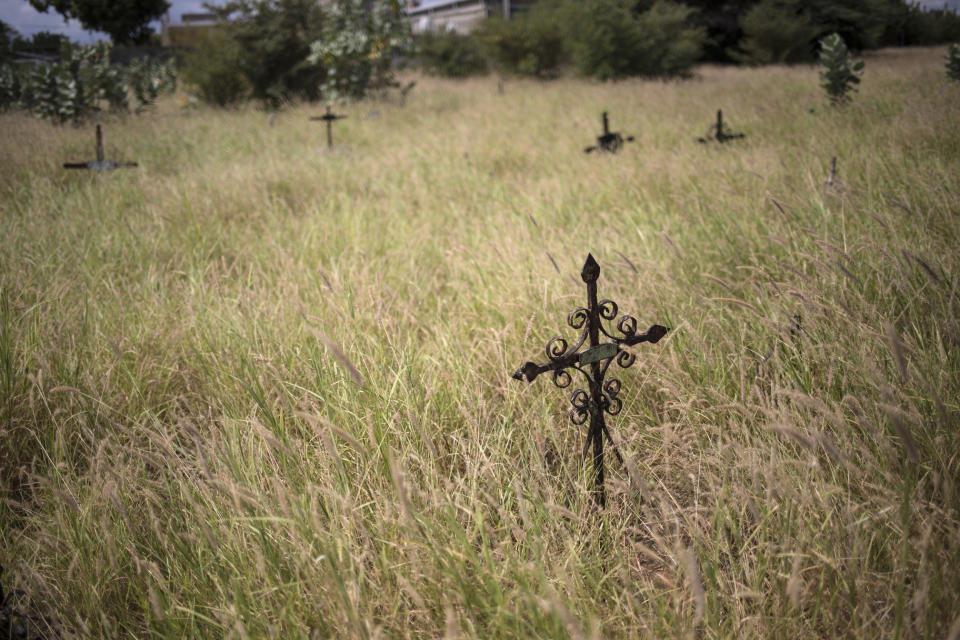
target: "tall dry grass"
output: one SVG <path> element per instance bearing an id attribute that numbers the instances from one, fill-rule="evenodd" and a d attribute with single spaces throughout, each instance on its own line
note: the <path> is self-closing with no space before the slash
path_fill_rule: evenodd
<path id="1" fill-rule="evenodd" d="M 48 619 L 32 623 L 42 632 L 81 637 L 573 637 L 940 638 L 957 635 L 960 604 L 959 286 L 960 90 L 945 80 L 940 49 L 884 51 L 869 57 L 861 90 L 847 109 L 829 109 L 812 68 L 704 69 L 689 83 L 510 82 L 500 96 L 493 78 L 454 83 L 421 78 L 407 105 L 352 104 L 333 135 L 347 150 L 330 155 L 309 106 L 282 113 L 272 128 L 259 111 L 182 111 L 173 99 L 146 116 L 104 122 L 108 157 L 140 161 L 139 170 L 95 175 L 58 169 L 93 153 L 91 128 L 54 127 L 17 113 L 0 115 L 0 484 L 0 556 L 4 588 L 25 590 L 15 607 Z M 634 474 L 612 465 L 608 510 L 591 510 L 589 471 L 578 458 L 585 434 L 566 420 L 566 396 L 543 380 L 527 387 L 509 375 L 565 328 L 566 312 L 583 303 L 579 269 L 588 250 L 601 262 L 600 293 L 640 320 L 674 328 L 659 345 L 643 345 L 633 368 L 622 372 L 624 410 L 609 425 Z M 615 129 L 638 138 L 615 157 L 584 155 L 607 109 Z M 696 144 L 718 107 L 746 139 L 720 149 Z M 826 185 L 831 157 L 839 157 L 839 184 Z"/>

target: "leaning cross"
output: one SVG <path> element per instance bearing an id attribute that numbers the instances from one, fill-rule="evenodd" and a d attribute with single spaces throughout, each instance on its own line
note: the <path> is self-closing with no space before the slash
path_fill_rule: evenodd
<path id="1" fill-rule="evenodd" d="M 326 121 L 328 149 L 333 147 L 332 134 L 332 122 L 335 120 L 346 118 L 347 115 L 333 114 L 329 102 L 326 106 L 326 111 L 323 115 L 310 117 L 310 121 Z"/>
<path id="2" fill-rule="evenodd" d="M 583 454 L 585 459 L 592 442 L 595 477 L 595 500 L 602 509 L 605 505 L 604 468 L 604 436 L 608 440 L 621 464 L 623 460 L 605 424 L 604 412 L 614 416 L 620 412 L 623 403 L 617 397 L 621 387 L 620 380 L 612 378 L 603 382 L 607 371 L 614 359 L 621 368 L 631 367 L 637 357 L 632 352 L 623 348 L 646 342 L 657 343 L 670 329 L 654 324 L 643 333 L 637 334 L 637 320 L 629 315 L 622 315 L 616 325 L 617 331 L 623 336 L 614 336 L 605 329 L 602 320 L 615 321 L 619 308 L 613 300 L 597 300 L 597 282 L 601 268 L 589 253 L 580 275 L 587 285 L 587 308 L 580 307 L 570 312 L 567 320 L 569 327 L 583 330 L 576 344 L 568 349 L 567 341 L 561 337 L 554 337 L 546 345 L 547 364 L 526 362 L 513 374 L 513 378 L 531 382 L 539 375 L 551 371 L 554 384 L 560 388 L 567 388 L 573 382 L 567 368 L 574 368 L 586 377 L 589 394 L 579 387 L 569 396 L 572 407 L 569 414 L 572 424 L 581 425 L 589 418 L 590 422 Z M 613 341 L 604 343 L 599 342 L 601 333 Z M 589 343 L 589 348 L 578 351 L 585 343 Z"/>
<path id="3" fill-rule="evenodd" d="M 731 133 L 726 131 L 724 126 L 722 110 L 717 110 L 717 116 L 716 123 L 708 128 L 707 132 L 705 137 L 698 138 L 697 141 L 701 143 L 706 143 L 714 139 L 719 142 L 723 143 L 729 140 L 745 138 L 745 134 L 741 133 Z"/>
<path id="4" fill-rule="evenodd" d="M 68 163 L 64 163 L 63 167 L 67 169 L 84 169 L 96 171 L 111 171 L 118 168 L 130 168 L 139 166 L 137 162 L 120 162 L 104 159 L 103 141 L 101 127 L 98 123 L 96 129 L 96 159 L 86 162 Z"/>
<path id="5" fill-rule="evenodd" d="M 625 141 L 633 141 L 635 137 L 629 136 L 625 138 L 618 132 L 613 132 L 609 131 L 608 113 L 604 111 L 602 115 L 603 125 L 603 134 L 597 137 L 597 144 L 583 149 L 587 154 L 597 150 L 605 151 L 613 153 L 617 152 Z"/>

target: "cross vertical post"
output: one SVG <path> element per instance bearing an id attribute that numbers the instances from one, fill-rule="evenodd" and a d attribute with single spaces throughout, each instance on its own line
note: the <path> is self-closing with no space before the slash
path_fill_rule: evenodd
<path id="1" fill-rule="evenodd" d="M 332 118 L 328 118 L 326 121 L 326 130 L 327 136 L 328 148 L 332 148 L 333 145 L 332 140 Z M 331 108 L 329 104 L 326 107 L 326 111 L 325 115 L 329 116 L 332 115 Z"/>
<path id="2" fill-rule="evenodd" d="M 608 112 L 604 111 L 602 114 L 602 119 L 603 133 L 597 137 L 597 144 L 584 149 L 585 153 L 590 153 L 594 151 L 605 151 L 615 153 L 625 142 L 634 140 L 634 136 L 628 136 L 625 138 L 618 132 L 611 132 L 609 126 Z"/>
<path id="3" fill-rule="evenodd" d="M 723 143 L 729 140 L 745 138 L 745 134 L 741 133 L 734 133 L 726 131 L 724 126 L 722 109 L 717 109 L 716 120 L 707 130 L 705 137 L 696 138 L 699 143 L 706 143 L 715 140 L 718 142 Z"/>
<path id="4" fill-rule="evenodd" d="M 601 267 L 589 253 L 580 275 L 587 286 L 587 306 L 571 310 L 567 320 L 569 326 L 582 332 L 575 346 L 568 349 L 566 340 L 561 337 L 553 337 L 546 345 L 547 364 L 526 362 L 513 374 L 513 378 L 531 383 L 538 376 L 549 371 L 557 388 L 565 388 L 571 384 L 572 378 L 567 369 L 574 369 L 586 378 L 588 392 L 577 388 L 570 396 L 571 409 L 569 416 L 572 424 L 581 425 L 590 420 L 583 455 L 585 459 L 593 444 L 594 501 L 601 509 L 605 507 L 604 437 L 608 440 L 621 465 L 623 460 L 605 424 L 605 413 L 617 416 L 623 405 L 617 396 L 621 387 L 620 380 L 613 378 L 603 380 L 613 360 L 622 368 L 629 368 L 637 357 L 630 351 L 623 348 L 646 342 L 657 343 L 670 329 L 654 323 L 643 333 L 637 333 L 637 320 L 630 315 L 621 315 L 617 321 L 618 306 L 610 299 L 598 300 L 597 285 Z M 616 321 L 616 336 L 605 328 L 604 321 Z M 610 342 L 600 342 L 601 334 L 609 338 Z"/>
<path id="5" fill-rule="evenodd" d="M 104 160 L 104 154 L 102 132 L 100 124 L 96 124 L 96 158 L 97 162 L 102 164 Z"/>
<path id="6" fill-rule="evenodd" d="M 71 162 L 63 163 L 63 167 L 67 169 L 83 169 L 97 171 L 110 171 L 120 168 L 134 168 L 138 166 L 138 162 L 125 162 L 109 160 L 105 159 L 102 130 L 100 124 L 97 123 L 95 137 L 95 160 L 84 162 Z"/>
<path id="7" fill-rule="evenodd" d="M 335 120 L 346 118 L 346 115 L 334 114 L 332 111 L 330 103 L 327 103 L 325 112 L 323 115 L 310 117 L 310 120 L 315 121 L 326 121 L 327 144 L 329 150 L 333 148 L 332 133 L 332 122 Z"/>

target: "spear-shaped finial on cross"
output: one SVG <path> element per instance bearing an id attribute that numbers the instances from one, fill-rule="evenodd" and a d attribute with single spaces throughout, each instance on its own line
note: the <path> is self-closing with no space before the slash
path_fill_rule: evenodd
<path id="1" fill-rule="evenodd" d="M 347 117 L 346 115 L 336 114 L 332 112 L 331 104 L 327 102 L 325 113 L 320 116 L 315 116 L 309 117 L 311 121 L 326 121 L 328 149 L 332 149 L 333 145 L 332 138 L 332 122 L 339 119 L 343 119 Z"/>
<path id="2" fill-rule="evenodd" d="M 608 112 L 603 112 L 602 117 L 603 131 L 602 135 L 597 137 L 597 144 L 583 149 L 587 153 L 599 150 L 614 153 L 623 145 L 625 141 L 634 141 L 634 136 L 628 136 L 625 138 L 618 132 L 611 132 L 609 128 Z"/>
<path id="3" fill-rule="evenodd" d="M 567 341 L 561 337 L 553 337 L 546 345 L 547 363 L 526 362 L 513 374 L 513 378 L 531 383 L 541 374 L 551 371 L 554 385 L 561 388 L 567 388 L 573 380 L 567 369 L 573 368 L 585 377 L 589 393 L 583 389 L 576 389 L 570 397 L 570 420 L 578 426 L 590 420 L 583 454 L 585 458 L 592 443 L 595 478 L 595 500 L 601 508 L 605 505 L 604 470 L 604 437 L 608 440 L 622 465 L 622 458 L 606 426 L 604 414 L 617 415 L 623 405 L 617 396 L 622 385 L 615 377 L 604 381 L 607 371 L 614 359 L 621 368 L 628 368 L 635 362 L 636 357 L 631 351 L 624 348 L 645 342 L 656 343 L 668 332 L 668 328 L 656 324 L 652 325 L 643 333 L 637 334 L 637 319 L 623 314 L 616 323 L 616 337 L 604 325 L 603 320 L 611 321 L 617 320 L 618 308 L 614 300 L 597 300 L 597 283 L 601 269 L 592 254 L 588 254 L 580 275 L 587 286 L 587 306 L 574 309 L 567 317 L 568 326 L 582 331 L 577 343 L 569 349 Z M 600 343 L 601 333 L 612 341 Z M 579 351 L 587 343 L 589 348 Z"/>
<path id="4" fill-rule="evenodd" d="M 91 161 L 83 162 L 63 163 L 63 167 L 67 169 L 84 169 L 96 171 L 111 171 L 118 168 L 131 168 L 139 166 L 137 162 L 119 162 L 105 159 L 102 130 L 100 124 L 96 124 L 96 128 L 95 149 L 96 159 Z"/>

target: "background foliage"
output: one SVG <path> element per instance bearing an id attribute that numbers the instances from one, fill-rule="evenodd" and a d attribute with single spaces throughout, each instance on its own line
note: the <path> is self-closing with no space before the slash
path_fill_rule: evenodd
<path id="1" fill-rule="evenodd" d="M 418 57 L 423 71 L 429 74 L 453 78 L 461 78 L 486 73 L 489 67 L 484 52 L 476 38 L 453 31 L 437 32 L 429 31 L 418 36 L 415 41 Z"/>
<path id="2" fill-rule="evenodd" d="M 753 64 L 784 64 L 808 62 L 813 58 L 814 44 L 819 28 L 814 22 L 804 3 L 800 0 L 764 0 L 749 9 L 740 17 L 739 22 L 743 35 L 736 49 L 729 52 L 730 57 L 738 61 Z"/>
<path id="3" fill-rule="evenodd" d="M 398 0 L 334 0 L 325 7 L 320 37 L 312 43 L 308 63 L 323 69 L 326 74 L 321 89 L 325 100 L 329 102 L 343 98 L 360 99 L 370 91 L 380 91 L 397 86 L 394 72 L 395 60 L 413 54 L 413 41 L 409 23 L 402 11 L 403 4 Z"/>
<path id="4" fill-rule="evenodd" d="M 238 104 L 249 96 L 251 88 L 249 79 L 237 62 L 243 54 L 242 47 L 238 41 L 221 32 L 215 32 L 207 35 L 196 49 L 184 56 L 182 65 L 184 82 L 205 103 L 219 107 L 230 107 Z"/>
<path id="5" fill-rule="evenodd" d="M 444 36 L 444 40 L 424 40 L 430 46 L 442 45 L 443 49 L 424 49 L 424 65 L 433 72 L 452 77 L 476 73 L 482 68 L 466 53 L 474 49 L 470 41 L 477 41 L 489 65 L 507 74 L 555 78 L 566 66 L 585 76 L 608 79 L 632 76 L 685 76 L 697 61 L 737 62 L 751 64 L 814 63 L 819 39 L 838 32 L 855 51 L 891 45 L 939 44 L 960 39 L 960 14 L 946 9 L 925 9 L 902 0 L 748 0 L 667 2 L 650 0 L 541 0 L 532 10 L 507 21 L 498 16 L 490 18 L 473 33 L 464 37 Z M 457 69 L 455 53 L 463 55 L 465 69 Z M 441 54 L 447 57 L 438 65 L 434 60 Z"/>
<path id="6" fill-rule="evenodd" d="M 136 113 L 152 104 L 161 94 L 173 92 L 176 88 L 177 73 L 173 60 L 163 62 L 146 58 L 134 60 L 125 67 L 110 63 L 111 45 L 101 42 L 95 45 L 82 46 L 64 42 L 57 62 L 33 64 L 22 66 L 6 64 L 0 67 L 0 108 L 6 109 L 16 105 L 38 116 L 58 123 L 81 120 L 102 109 L 104 102 L 111 111 L 127 111 L 129 103 L 129 93 L 133 94 Z"/>
<path id="7" fill-rule="evenodd" d="M 316 0 L 234 0 L 211 8 L 224 20 L 227 37 L 233 42 L 218 38 L 208 41 L 202 49 L 208 52 L 217 45 L 223 45 L 227 51 L 216 54 L 216 60 L 209 62 L 211 69 L 205 76 L 208 82 L 225 82 L 223 89 L 208 88 L 201 95 L 225 97 L 238 91 L 238 82 L 229 77 L 228 69 L 218 63 L 228 64 L 229 56 L 236 56 L 235 64 L 246 80 L 253 98 L 273 109 L 296 99 L 314 101 L 320 98 L 320 86 L 324 76 L 323 68 L 307 62 L 311 43 L 322 36 L 323 10 Z M 205 61 L 193 60 L 194 65 L 205 65 Z"/>

